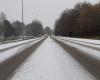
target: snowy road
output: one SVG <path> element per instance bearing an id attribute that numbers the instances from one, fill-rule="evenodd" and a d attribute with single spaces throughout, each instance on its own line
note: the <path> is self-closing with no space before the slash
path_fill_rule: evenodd
<path id="1" fill-rule="evenodd" d="M 52 39 L 50 38 L 48 38 L 44 41 L 45 42 L 41 44 L 35 52 L 33 52 L 33 54 L 17 69 L 13 77 L 8 79 L 9 80 L 96 80 L 80 63 L 69 54 L 70 53 L 66 51 L 60 46 Z"/>
<path id="2" fill-rule="evenodd" d="M 79 62 L 83 67 L 84 65 L 85 70 L 86 68 L 88 72 L 89 71 L 96 79 L 96 80 L 100 80 L 100 44 L 99 46 L 100 40 L 95 40 L 87 39 L 73 38 L 69 38 L 65 37 L 67 38 L 59 37 L 57 37 L 55 38 L 58 43 L 67 51 Z"/>
<path id="3" fill-rule="evenodd" d="M 14 47 L 2 52 L 0 52 L 0 80 L 6 80 L 7 77 L 11 75 L 14 70 L 18 67 L 19 67 L 20 63 L 21 65 L 23 61 L 37 48 L 45 38 L 46 37 L 42 37 L 36 40 L 34 38 L 33 40 L 29 40 L 20 42 L 16 42 L 21 44 L 21 45 Z M 25 42 L 24 43 L 24 44 L 21 43 Z M 11 43 L 9 44 L 14 44 L 12 43 Z"/>

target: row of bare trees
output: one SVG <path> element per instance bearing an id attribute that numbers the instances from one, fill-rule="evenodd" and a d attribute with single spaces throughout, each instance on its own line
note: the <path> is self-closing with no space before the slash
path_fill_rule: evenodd
<path id="1" fill-rule="evenodd" d="M 4 40 L 5 38 L 5 40 L 9 38 L 16 38 L 24 36 L 32 36 L 30 37 L 35 36 L 39 36 L 44 35 L 44 31 L 43 26 L 41 22 L 37 20 L 32 21 L 32 23 L 30 23 L 27 25 L 26 25 L 23 23 L 19 21 L 14 21 L 16 22 L 11 23 L 8 21 L 5 13 L 0 13 L 0 37 L 1 41 L 3 39 Z"/>
<path id="2" fill-rule="evenodd" d="M 6 39 L 8 37 L 13 35 L 14 31 L 14 30 L 9 21 L 7 20 L 6 15 L 5 13 L 0 13 L 0 39 Z"/>
<path id="3" fill-rule="evenodd" d="M 85 3 L 80 3 L 76 4 L 74 8 L 72 9 L 66 9 L 62 14 L 60 18 L 56 21 L 55 26 L 55 35 L 67 36 L 80 37 L 89 37 L 96 36 L 100 35 L 100 5 L 99 3 L 94 5 L 90 4 L 91 3 L 83 2 Z"/>

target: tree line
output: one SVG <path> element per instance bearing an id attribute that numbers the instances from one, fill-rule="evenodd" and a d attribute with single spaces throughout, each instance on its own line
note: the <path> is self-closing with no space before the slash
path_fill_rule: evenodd
<path id="1" fill-rule="evenodd" d="M 11 22 L 7 20 L 6 14 L 2 12 L 1 14 L 0 12 L 0 39 L 7 40 L 5 39 L 12 38 L 16 38 L 24 36 L 32 36 L 30 37 L 37 36 L 41 36 L 45 34 L 44 31 L 43 25 L 42 24 L 39 20 L 35 20 L 30 23 L 26 25 L 23 23 L 19 21 L 15 21 L 11 23 Z"/>
<path id="2" fill-rule="evenodd" d="M 55 26 L 55 35 L 66 36 L 81 37 L 88 37 L 99 36 L 100 34 L 100 3 L 93 5 L 91 3 L 85 2 L 81 2 L 83 3 L 77 3 L 74 7 L 73 9 L 66 9 L 62 14 L 60 18 L 56 21 Z"/>

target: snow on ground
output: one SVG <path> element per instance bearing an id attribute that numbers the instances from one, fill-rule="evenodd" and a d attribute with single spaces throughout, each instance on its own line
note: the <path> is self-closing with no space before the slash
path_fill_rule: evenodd
<path id="1" fill-rule="evenodd" d="M 79 63 L 72 57 L 66 52 L 56 43 L 51 39 L 49 38 L 41 45 L 40 46 L 27 60 L 24 64 L 19 67 L 19 69 L 17 69 L 16 74 L 9 80 L 95 80 Z"/>
<path id="2" fill-rule="evenodd" d="M 78 38 L 65 37 L 61 37 L 64 39 L 67 39 L 65 38 L 69 39 L 81 41 L 88 42 L 96 44 L 100 44 L 100 40 L 90 39 Z"/>
<path id="3" fill-rule="evenodd" d="M 67 41 L 66 41 L 59 39 L 59 40 L 72 47 L 73 47 L 82 52 L 84 52 L 84 54 L 85 54 L 92 57 L 93 58 L 98 59 L 96 60 L 100 60 L 100 51 L 98 50 L 93 49 L 88 47 L 85 47 L 85 46 L 74 43 Z M 86 45 L 85 42 L 84 44 Z M 80 52 L 80 54 L 81 54 L 81 53 Z"/>
<path id="4" fill-rule="evenodd" d="M 33 39 L 32 39 L 21 41 L 15 42 L 3 44 L 0 44 L 0 50 L 4 49 L 18 45 L 22 44 L 33 41 L 34 40 L 39 39 L 37 38 Z"/>
<path id="5" fill-rule="evenodd" d="M 87 39 L 80 38 L 76 38 L 64 37 L 57 37 L 65 40 L 67 40 L 78 43 L 85 45 L 94 47 L 100 49 L 100 40 Z"/>
<path id="6" fill-rule="evenodd" d="M 0 53 L 0 63 L 1 63 L 9 58 L 10 58 L 15 55 L 16 55 L 16 52 L 24 46 L 26 45 L 22 45 L 18 47 L 16 47 L 14 48 Z"/>
<path id="7" fill-rule="evenodd" d="M 19 52 L 20 52 L 26 49 L 27 48 L 36 43 L 42 39 L 36 40 L 36 41 L 34 41 L 35 39 L 31 39 L 32 40 L 22 41 L 22 42 L 17 42 L 16 44 L 18 43 L 19 44 L 20 43 L 21 44 L 21 43 L 25 43 L 26 42 L 27 43 L 2 52 L 0 52 L 0 63 L 2 63 L 3 61 L 6 61 L 8 59 L 14 56 L 14 55 L 19 54 Z M 28 42 L 28 43 L 27 42 Z"/>

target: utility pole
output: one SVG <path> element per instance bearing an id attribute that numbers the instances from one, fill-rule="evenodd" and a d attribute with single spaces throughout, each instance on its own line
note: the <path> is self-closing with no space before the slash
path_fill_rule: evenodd
<path id="1" fill-rule="evenodd" d="M 24 5 L 23 0 L 21 0 L 22 10 L 22 24 L 24 24 Z M 23 35 L 23 39 L 24 41 L 25 30 L 24 32 L 25 28 L 23 25 L 22 37 Z"/>
<path id="2" fill-rule="evenodd" d="M 23 0 L 22 1 L 22 23 L 24 23 L 23 13 L 24 11 L 23 12 L 24 8 L 23 5 L 24 7 L 23 2 Z"/>

